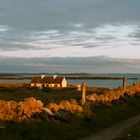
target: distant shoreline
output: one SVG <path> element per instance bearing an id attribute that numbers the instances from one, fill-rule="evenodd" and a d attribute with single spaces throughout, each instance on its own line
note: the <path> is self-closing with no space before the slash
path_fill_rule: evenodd
<path id="1" fill-rule="evenodd" d="M 120 77 L 94 77 L 80 76 L 82 77 L 79 76 L 77 77 L 66 77 L 66 79 L 77 80 L 121 80 L 124 78 Z M 129 79 L 132 80 L 137 80 L 140 78 L 127 78 L 129 81 Z"/>
<path id="2" fill-rule="evenodd" d="M 78 76 L 74 75 L 76 76 L 65 76 L 67 80 L 121 80 L 124 78 L 122 77 L 101 77 L 103 76 L 99 77 L 101 76 L 96 77 L 92 76 Z M 31 80 L 32 78 L 33 77 L 35 76 L 24 76 L 26 77 L 22 76 L 0 76 L 0 80 Z M 129 80 L 137 80 L 140 78 L 126 78 Z"/>

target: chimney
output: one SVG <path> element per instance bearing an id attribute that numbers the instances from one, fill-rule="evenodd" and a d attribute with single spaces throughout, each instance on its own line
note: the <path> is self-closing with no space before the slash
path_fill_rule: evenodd
<path id="1" fill-rule="evenodd" d="M 57 76 L 58 75 L 53 75 L 53 79 L 55 79 Z"/>
<path id="2" fill-rule="evenodd" d="M 45 75 L 41 75 L 41 79 L 42 79 L 47 76 Z"/>

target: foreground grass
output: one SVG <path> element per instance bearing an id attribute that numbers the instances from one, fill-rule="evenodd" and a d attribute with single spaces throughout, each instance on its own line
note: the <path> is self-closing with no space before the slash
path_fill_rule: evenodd
<path id="1" fill-rule="evenodd" d="M 1 129 L 0 132 L 0 139 L 5 140 L 41 140 L 54 140 L 58 139 L 67 140 L 75 139 L 81 135 L 81 134 L 83 135 L 80 128 L 76 125 L 72 123 L 70 125 L 67 123 L 59 122 L 51 120 L 49 121 L 38 121 L 40 122 L 34 121 L 27 121 L 18 123 L 14 122 L 5 122 L 5 129 Z"/>
<path id="2" fill-rule="evenodd" d="M 9 121 L 4 122 L 0 121 L 0 139 L 5 140 L 55 140 L 59 139 L 64 140 L 76 140 L 80 138 L 97 132 L 97 131 L 101 131 L 104 128 L 114 124 L 118 122 L 140 113 L 140 95 L 138 94 L 130 98 L 129 97 L 125 97 L 117 101 L 111 103 L 101 104 L 96 104 L 88 102 L 85 107 L 84 112 L 81 114 L 71 114 L 67 112 L 64 113 L 66 121 L 62 121 L 54 119 L 55 118 L 50 118 L 46 120 L 31 120 L 19 122 Z M 1 88 L 0 93 L 0 99 L 21 101 L 25 98 L 33 96 L 34 97 L 41 100 L 44 104 L 48 104 L 48 103 L 53 101 L 58 102 L 65 99 L 76 98 L 79 102 L 81 98 L 81 93 L 77 91 L 72 89 L 56 90 L 37 90 L 29 89 L 25 87 L 13 87 L 11 88 Z"/>
<path id="3" fill-rule="evenodd" d="M 127 130 L 126 130 L 122 133 L 120 137 L 119 137 L 114 140 L 139 140 L 140 138 L 140 122 L 138 123 L 132 127 Z"/>
<path id="4" fill-rule="evenodd" d="M 10 121 L 5 122 L 1 122 L 1 124 L 6 128 L 1 128 L 0 131 L 0 139 L 13 140 L 19 139 L 24 140 L 54 140 L 58 139 L 65 140 L 72 140 L 70 139 L 76 140 L 81 137 L 83 137 L 97 132 L 98 131 L 102 130 L 102 129 L 111 125 L 127 118 L 131 116 L 133 116 L 140 113 L 140 96 L 136 96 L 126 101 L 122 100 L 122 101 L 104 105 L 98 104 L 99 105 L 91 104 L 90 105 L 90 111 L 93 113 L 90 117 L 86 115 L 87 111 L 86 110 L 83 114 L 79 114 L 77 115 L 71 114 L 67 117 L 67 121 L 61 121 L 52 119 L 35 121 L 31 120 L 19 122 L 8 122 Z"/>

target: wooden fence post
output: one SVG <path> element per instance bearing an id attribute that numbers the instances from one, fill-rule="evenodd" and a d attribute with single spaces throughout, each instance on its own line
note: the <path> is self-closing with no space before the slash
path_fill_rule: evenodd
<path id="1" fill-rule="evenodd" d="M 82 84 L 82 105 L 84 105 L 86 101 L 86 83 L 84 81 Z"/>
<path id="2" fill-rule="evenodd" d="M 125 77 L 123 77 L 123 90 L 127 89 L 126 88 L 127 82 L 127 78 Z"/>

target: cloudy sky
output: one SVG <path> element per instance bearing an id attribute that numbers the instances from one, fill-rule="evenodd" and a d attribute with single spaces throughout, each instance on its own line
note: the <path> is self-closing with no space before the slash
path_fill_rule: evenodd
<path id="1" fill-rule="evenodd" d="M 140 73 L 140 0 L 0 0 L 0 72 L 73 72 L 105 73 Z"/>

